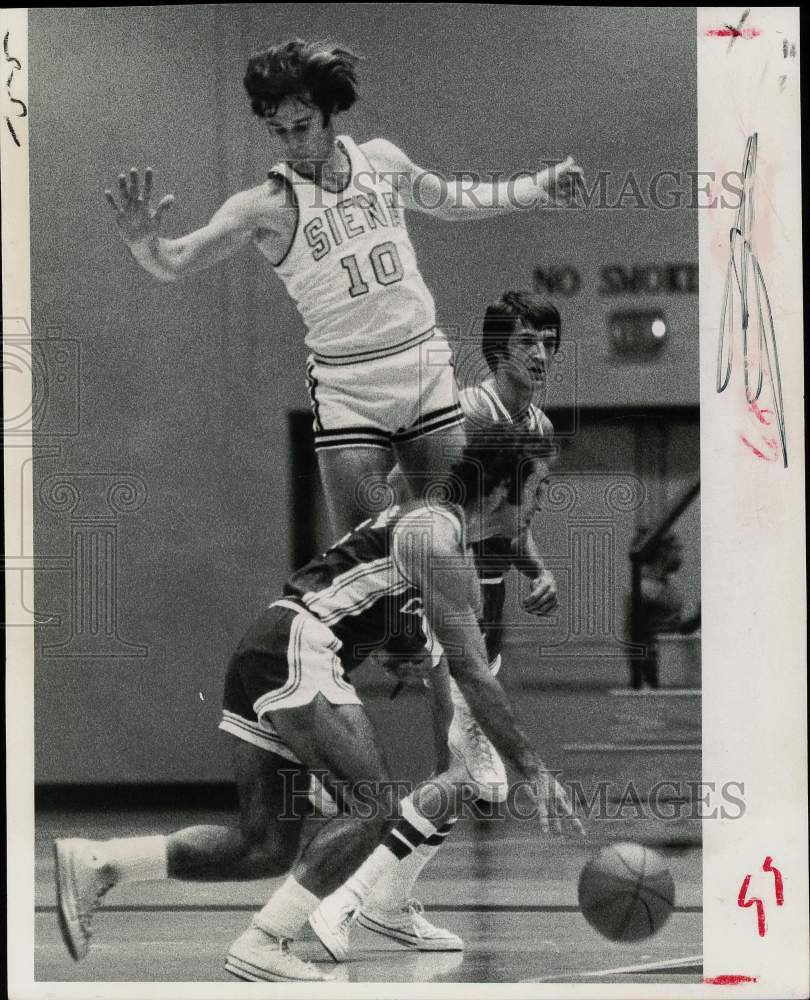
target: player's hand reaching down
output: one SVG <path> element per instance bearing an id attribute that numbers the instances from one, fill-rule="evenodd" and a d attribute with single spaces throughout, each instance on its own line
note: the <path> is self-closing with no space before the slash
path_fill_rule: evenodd
<path id="1" fill-rule="evenodd" d="M 526 792 L 534 807 L 533 812 L 539 821 L 541 829 L 545 834 L 556 834 L 573 833 L 582 837 L 586 835 L 583 825 L 577 816 L 569 796 L 564 787 L 549 770 L 542 769 L 537 771 L 533 780 L 529 783 L 521 786 Z"/>
<path id="2" fill-rule="evenodd" d="M 533 581 L 530 593 L 522 602 L 522 608 L 533 615 L 542 615 L 550 613 L 558 607 L 558 595 L 556 582 L 552 573 L 544 568 Z"/>
<path id="3" fill-rule="evenodd" d="M 125 243 L 130 246 L 148 239 L 157 234 L 163 213 L 174 203 L 174 195 L 166 195 L 159 202 L 153 211 L 151 207 L 153 172 L 151 168 L 145 169 L 142 187 L 138 170 L 132 167 L 128 175 L 121 173 L 118 178 L 118 202 L 110 189 L 105 190 L 105 197 L 116 214 L 116 220 Z"/>
<path id="4" fill-rule="evenodd" d="M 537 174 L 537 181 L 539 192 L 538 205 L 542 207 L 548 205 L 564 207 L 572 204 L 578 190 L 584 181 L 584 172 L 575 162 L 572 156 L 568 156 L 564 161 L 541 171 Z"/>

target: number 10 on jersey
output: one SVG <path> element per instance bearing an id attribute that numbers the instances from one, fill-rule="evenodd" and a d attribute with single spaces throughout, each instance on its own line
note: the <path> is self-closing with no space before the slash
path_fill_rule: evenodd
<path id="1" fill-rule="evenodd" d="M 379 285 L 385 286 L 393 284 L 402 280 L 404 274 L 401 262 L 395 243 L 388 241 L 374 247 L 369 254 L 369 260 L 374 277 Z M 340 260 L 340 264 L 347 272 L 350 278 L 349 294 L 352 298 L 369 293 L 369 285 L 365 279 L 356 255 L 352 254 L 344 257 Z"/>

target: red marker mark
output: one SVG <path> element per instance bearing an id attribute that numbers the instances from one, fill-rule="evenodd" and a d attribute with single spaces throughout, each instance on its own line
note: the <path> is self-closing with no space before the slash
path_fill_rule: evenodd
<path id="1" fill-rule="evenodd" d="M 758 982 L 757 977 L 741 975 L 729 975 L 727 974 L 703 979 L 704 984 L 725 986 L 732 985 L 738 985 L 743 983 Z"/>
<path id="2" fill-rule="evenodd" d="M 756 457 L 765 461 L 776 461 L 776 455 L 768 456 L 748 440 L 748 438 L 744 435 L 740 435 L 741 440 L 753 453 Z M 776 453 L 778 446 L 774 438 L 766 438 L 765 443 Z"/>
<path id="3" fill-rule="evenodd" d="M 747 893 L 751 879 L 751 875 L 747 874 L 744 878 L 738 896 L 738 906 L 742 908 L 748 908 L 756 905 L 758 933 L 760 937 L 764 937 L 767 929 L 764 906 L 762 900 L 756 896 L 746 900 Z"/>
<path id="4" fill-rule="evenodd" d="M 761 35 L 761 30 L 756 28 L 745 28 L 741 29 L 727 26 L 722 28 L 710 29 L 705 32 L 705 35 L 709 37 L 752 39 Z"/>
<path id="5" fill-rule="evenodd" d="M 782 906 L 784 902 L 783 880 L 780 870 L 773 866 L 773 860 L 771 856 L 767 856 L 763 863 L 763 872 L 771 872 L 774 876 L 774 887 L 776 902 L 776 906 Z"/>
<path id="6" fill-rule="evenodd" d="M 766 426 L 770 426 L 772 423 L 772 415 L 773 411 L 769 409 L 759 407 L 756 401 L 752 401 L 749 405 L 750 410 L 752 411 L 760 423 Z"/>

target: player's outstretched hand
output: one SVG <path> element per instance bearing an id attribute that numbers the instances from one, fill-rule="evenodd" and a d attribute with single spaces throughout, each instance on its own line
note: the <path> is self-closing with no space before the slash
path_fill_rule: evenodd
<path id="1" fill-rule="evenodd" d="M 128 176 L 123 173 L 118 176 L 119 202 L 117 202 L 111 190 L 105 190 L 105 198 L 116 214 L 116 219 L 124 242 L 131 245 L 156 235 L 160 225 L 162 215 L 174 202 L 174 195 L 165 195 L 153 211 L 150 204 L 153 184 L 153 172 L 151 168 L 145 169 L 142 187 L 137 169 L 132 167 Z"/>
<path id="2" fill-rule="evenodd" d="M 567 206 L 573 203 L 577 191 L 584 180 L 584 173 L 570 155 L 560 163 L 539 172 L 537 178 L 540 195 L 538 205 L 546 205 Z"/>
<path id="3" fill-rule="evenodd" d="M 531 794 L 542 831 L 547 834 L 561 834 L 570 832 L 585 837 L 585 830 L 575 811 L 570 799 L 564 787 L 550 771 L 544 769 L 539 771 L 533 782 Z"/>
<path id="4" fill-rule="evenodd" d="M 548 614 L 558 607 L 558 595 L 556 582 L 552 573 L 544 568 L 539 575 L 532 581 L 532 588 L 529 594 L 522 602 L 522 608 L 533 615 L 541 615 Z"/>

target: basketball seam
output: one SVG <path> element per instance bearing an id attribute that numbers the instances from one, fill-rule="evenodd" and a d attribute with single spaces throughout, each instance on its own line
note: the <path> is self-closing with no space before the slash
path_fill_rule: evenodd
<path id="1" fill-rule="evenodd" d="M 650 887 L 648 883 L 641 887 L 641 891 L 652 895 L 674 908 L 674 899 L 671 899 L 663 894 Z"/>
<path id="2" fill-rule="evenodd" d="M 642 865 L 640 873 L 632 868 L 630 866 L 622 855 L 618 848 L 614 847 L 613 852 L 620 860 L 629 873 L 637 880 L 643 879 L 646 865 L 646 847 L 643 852 L 642 856 Z"/>
<path id="3" fill-rule="evenodd" d="M 619 935 L 617 940 L 623 940 L 630 923 L 633 913 L 635 909 L 636 901 L 640 899 L 638 891 L 634 893 L 630 892 L 631 900 L 623 921 L 620 925 Z"/>
<path id="4" fill-rule="evenodd" d="M 650 909 L 645 900 L 639 894 L 638 898 L 644 907 L 647 914 L 650 926 L 650 933 L 651 935 L 655 933 L 656 929 Z"/>
<path id="5" fill-rule="evenodd" d="M 637 901 L 641 901 L 645 908 L 649 918 L 649 911 L 641 899 L 640 888 L 643 883 L 644 874 L 646 867 L 646 848 L 642 854 L 642 860 L 641 873 L 631 872 L 633 871 L 617 849 L 615 853 L 619 855 L 624 865 L 633 875 L 636 880 L 635 892 L 631 900 L 631 904 L 628 908 L 623 925 L 621 927 L 621 939 L 623 940 L 633 915 Z"/>

